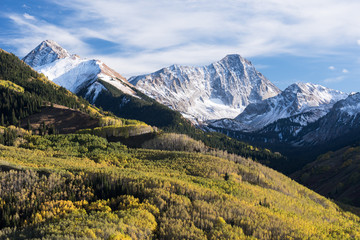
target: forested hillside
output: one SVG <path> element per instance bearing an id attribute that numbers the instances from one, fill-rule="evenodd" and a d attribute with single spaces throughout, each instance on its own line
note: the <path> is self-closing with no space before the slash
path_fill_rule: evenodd
<path id="1" fill-rule="evenodd" d="M 104 138 L 84 134 L 72 135 L 24 136 L 19 148 L 0 146 L 1 171 L 0 176 L 1 191 L 0 196 L 1 225 L 0 238 L 19 239 L 39 238 L 44 239 L 98 238 L 105 239 L 356 239 L 360 237 L 360 217 L 344 211 L 332 202 L 300 185 L 279 173 L 250 160 L 220 152 L 209 155 L 188 152 L 130 149 L 119 143 L 109 143 Z"/>
<path id="2" fill-rule="evenodd" d="M 303 169 L 291 175 L 300 182 L 321 194 L 345 203 L 360 207 L 360 144 L 357 143 L 334 152 L 329 152 L 320 156 L 313 162 L 304 167 Z"/>

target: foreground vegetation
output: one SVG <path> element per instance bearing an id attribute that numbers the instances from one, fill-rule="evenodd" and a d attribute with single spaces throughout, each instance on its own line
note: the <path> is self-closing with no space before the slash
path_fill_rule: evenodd
<path id="1" fill-rule="evenodd" d="M 86 134 L 72 134 L 70 135 L 24 136 L 19 147 L 0 146 L 1 171 L 0 176 L 0 221 L 1 227 L 0 238 L 19 239 L 39 238 L 46 239 L 98 238 L 107 239 L 287 239 L 353 239 L 360 238 L 360 218 L 339 208 L 336 204 L 296 183 L 283 175 L 248 159 L 219 151 L 206 154 L 191 152 L 139 149 L 130 149 L 119 143 L 110 143 L 104 138 Z"/>

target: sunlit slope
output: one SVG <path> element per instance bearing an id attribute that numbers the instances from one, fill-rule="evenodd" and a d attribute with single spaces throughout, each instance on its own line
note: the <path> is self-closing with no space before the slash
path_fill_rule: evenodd
<path id="1" fill-rule="evenodd" d="M 22 148 L 0 146 L 0 155 L 2 172 L 0 176 L 1 188 L 1 227 L 11 227 L 2 230 L 0 236 L 21 239 L 35 238 L 52 239 L 78 238 L 129 239 L 263 239 L 353 239 L 360 238 L 360 218 L 343 210 L 332 202 L 275 171 L 249 160 L 215 151 L 208 155 L 197 153 L 137 149 L 129 149 L 118 143 L 109 143 L 102 138 L 85 134 L 81 135 L 36 136 L 26 137 L 27 142 L 22 144 Z"/>

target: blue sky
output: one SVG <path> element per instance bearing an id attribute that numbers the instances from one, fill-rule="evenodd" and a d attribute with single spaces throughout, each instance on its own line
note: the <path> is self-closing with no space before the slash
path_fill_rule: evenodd
<path id="1" fill-rule="evenodd" d="M 53 39 L 69 51 L 83 57 L 100 59 L 126 77 L 151 72 L 173 64 L 200 66 L 219 60 L 228 54 L 237 53 L 248 59 L 271 81 L 282 89 L 295 82 L 311 82 L 347 92 L 360 91 L 360 0 L 294 0 L 290 1 L 276 0 L 166 0 L 149 1 L 139 0 L 109 0 L 105 1 L 85 0 L 1 0 L 0 17 L 0 47 L 22 57 L 44 40 Z"/>

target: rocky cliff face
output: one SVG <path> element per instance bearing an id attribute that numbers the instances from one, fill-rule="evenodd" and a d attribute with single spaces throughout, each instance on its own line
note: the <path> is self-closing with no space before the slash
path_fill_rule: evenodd
<path id="1" fill-rule="evenodd" d="M 231 118 L 235 117 L 244 110 L 247 105 L 275 96 L 280 93 L 280 90 L 260 73 L 255 68 L 250 62 L 238 55 L 229 55 L 219 61 L 203 67 L 193 67 L 173 65 L 150 74 L 130 78 L 129 82 L 133 84 L 144 93 L 151 97 L 175 110 L 179 111 L 186 117 L 198 121 L 205 121 L 210 119 Z"/>

